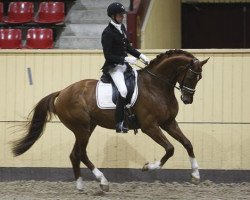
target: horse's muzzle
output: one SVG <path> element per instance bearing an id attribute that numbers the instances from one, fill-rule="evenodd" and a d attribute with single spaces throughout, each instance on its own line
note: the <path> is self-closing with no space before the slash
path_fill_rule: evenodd
<path id="1" fill-rule="evenodd" d="M 182 95 L 181 96 L 181 100 L 182 100 L 184 104 L 191 104 L 193 101 L 193 97 L 191 96 L 184 95 L 186 96 Z"/>

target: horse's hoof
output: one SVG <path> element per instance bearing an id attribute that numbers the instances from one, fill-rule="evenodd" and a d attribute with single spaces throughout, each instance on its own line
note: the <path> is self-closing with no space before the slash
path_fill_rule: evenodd
<path id="1" fill-rule="evenodd" d="M 198 185 L 200 183 L 200 179 L 197 178 L 192 176 L 191 178 L 191 182 L 196 185 Z"/>
<path id="2" fill-rule="evenodd" d="M 84 192 L 84 188 L 78 188 L 76 189 L 80 192 Z"/>
<path id="3" fill-rule="evenodd" d="M 84 186 L 83 181 L 81 177 L 79 177 L 76 182 L 76 187 L 78 190 L 79 191 L 84 191 Z"/>
<path id="4" fill-rule="evenodd" d="M 143 172 L 148 171 L 148 166 L 149 162 L 148 162 L 143 166 L 142 170 Z"/>
<path id="5" fill-rule="evenodd" d="M 109 185 L 106 185 L 100 184 L 100 187 L 102 191 L 107 192 L 109 191 Z"/>

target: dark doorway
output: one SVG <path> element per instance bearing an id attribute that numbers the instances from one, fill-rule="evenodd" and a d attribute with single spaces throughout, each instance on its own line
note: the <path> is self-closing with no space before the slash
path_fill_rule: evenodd
<path id="1" fill-rule="evenodd" d="M 204 3 L 194 4 L 186 3 L 182 3 L 182 48 L 250 48 L 250 4 L 243 4 L 233 3 L 229 4 L 225 3 L 209 3 L 211 4 Z"/>

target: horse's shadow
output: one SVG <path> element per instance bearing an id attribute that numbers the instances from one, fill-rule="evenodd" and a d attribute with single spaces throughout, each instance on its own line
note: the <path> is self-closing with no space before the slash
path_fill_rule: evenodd
<path id="1" fill-rule="evenodd" d="M 102 169 L 105 175 L 109 180 L 113 182 L 117 182 L 132 181 L 141 180 L 144 176 L 143 177 L 144 172 L 141 171 L 141 167 L 146 163 L 146 158 L 140 152 L 139 154 L 139 149 L 136 149 L 136 142 L 133 135 L 116 135 L 114 136 L 110 136 L 104 145 L 103 151 L 104 155 L 102 163 L 103 169 Z M 132 137 L 127 140 L 123 137 Z"/>
<path id="2" fill-rule="evenodd" d="M 102 162 L 102 166 L 106 168 L 138 168 L 142 166 L 146 161 L 146 159 L 134 146 L 124 139 L 125 136 L 117 135 L 115 136 L 111 136 L 106 142 L 104 146 L 103 153 L 104 151 L 104 157 Z M 130 136 L 133 137 L 135 136 Z"/>
<path id="3" fill-rule="evenodd" d="M 104 145 L 104 147 L 103 151 L 104 155 L 102 163 L 102 166 L 109 168 L 138 168 L 142 166 L 146 161 L 146 158 L 135 148 L 136 144 L 134 138 L 136 136 L 130 135 L 115 135 L 113 136 L 109 136 L 109 138 Z M 125 141 L 124 137 L 132 137 L 129 140 L 134 142 L 130 143 L 126 139 Z"/>

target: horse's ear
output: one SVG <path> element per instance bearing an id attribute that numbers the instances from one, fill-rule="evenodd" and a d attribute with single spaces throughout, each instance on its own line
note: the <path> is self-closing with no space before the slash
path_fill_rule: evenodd
<path id="1" fill-rule="evenodd" d="M 207 59 L 200 62 L 201 66 L 202 66 L 207 63 L 207 62 L 210 58 L 211 57 L 207 58 Z"/>

